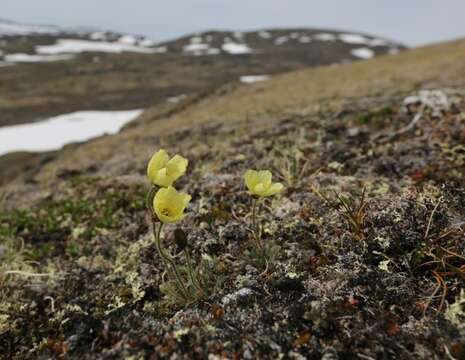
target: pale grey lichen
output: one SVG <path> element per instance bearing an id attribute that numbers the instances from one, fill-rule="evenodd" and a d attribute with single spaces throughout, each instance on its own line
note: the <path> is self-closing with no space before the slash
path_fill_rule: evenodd
<path id="1" fill-rule="evenodd" d="M 448 307 L 445 313 L 445 318 L 447 319 L 456 326 L 461 329 L 465 331 L 465 292 L 463 289 L 460 294 L 457 298 L 455 302 Z"/>

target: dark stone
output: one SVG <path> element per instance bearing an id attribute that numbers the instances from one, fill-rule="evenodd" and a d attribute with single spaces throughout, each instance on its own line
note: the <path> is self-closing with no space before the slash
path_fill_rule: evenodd
<path id="1" fill-rule="evenodd" d="M 274 281 L 272 283 L 272 287 L 278 290 L 283 292 L 287 292 L 296 291 L 303 292 L 305 289 L 301 281 L 301 280 L 294 278 L 289 278 L 285 277 Z"/>

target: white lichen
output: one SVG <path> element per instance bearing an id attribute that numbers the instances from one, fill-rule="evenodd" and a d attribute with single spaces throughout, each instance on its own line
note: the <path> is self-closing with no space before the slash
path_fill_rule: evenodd
<path id="1" fill-rule="evenodd" d="M 460 329 L 465 331 L 465 290 L 462 289 L 459 296 L 453 304 L 449 305 L 445 313 L 445 318 Z"/>
<path id="2" fill-rule="evenodd" d="M 233 302 L 237 302 L 240 298 L 245 298 L 253 294 L 253 291 L 249 288 L 244 287 L 240 289 L 233 293 L 227 295 L 222 298 L 222 303 L 223 305 L 227 305 Z"/>

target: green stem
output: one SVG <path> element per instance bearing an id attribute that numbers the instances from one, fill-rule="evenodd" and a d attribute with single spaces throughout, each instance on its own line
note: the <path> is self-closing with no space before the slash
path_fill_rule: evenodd
<path id="1" fill-rule="evenodd" d="M 153 230 L 155 238 L 155 242 L 157 250 L 160 255 L 167 265 L 171 266 L 173 272 L 179 287 L 181 288 L 183 293 L 182 295 L 187 299 L 189 294 L 183 282 L 180 274 L 175 263 L 169 254 L 165 252 L 162 246 L 161 241 L 161 232 L 163 227 L 163 223 L 161 223 L 156 231 L 156 224 L 157 223 L 153 222 Z"/>
<path id="2" fill-rule="evenodd" d="M 151 186 L 148 192 L 147 191 L 146 202 L 146 206 L 150 213 L 150 217 L 152 218 L 154 217 L 153 200 L 157 189 L 156 188 L 154 185 L 151 185 Z"/>
<path id="3" fill-rule="evenodd" d="M 186 249 L 185 247 L 184 252 L 186 259 L 188 274 L 193 286 L 200 292 L 201 292 L 204 296 L 205 292 L 200 285 L 197 278 L 195 277 L 189 252 L 187 248 Z"/>
<path id="4" fill-rule="evenodd" d="M 259 249 L 263 248 L 262 247 L 261 241 L 260 230 L 259 225 L 257 221 L 257 209 L 259 198 L 254 198 L 253 204 L 252 207 L 252 227 L 255 239 L 256 242 Z"/>
<path id="5" fill-rule="evenodd" d="M 152 224 L 153 232 L 155 239 L 155 243 L 157 251 L 164 262 L 167 268 L 171 267 L 173 273 L 176 279 L 178 286 L 182 293 L 182 296 L 187 299 L 189 298 L 189 294 L 183 282 L 180 274 L 175 263 L 170 255 L 163 248 L 161 242 L 161 232 L 164 224 L 160 222 L 160 224 L 157 231 L 157 220 L 154 214 L 153 201 L 155 195 L 157 190 L 157 186 L 151 185 L 146 198 L 146 206 L 150 214 L 152 220 Z"/>

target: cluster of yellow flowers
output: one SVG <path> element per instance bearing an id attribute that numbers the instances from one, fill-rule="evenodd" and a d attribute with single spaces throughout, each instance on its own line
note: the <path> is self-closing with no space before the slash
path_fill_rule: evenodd
<path id="1" fill-rule="evenodd" d="M 190 195 L 178 191 L 173 187 L 173 183 L 185 174 L 188 164 L 188 160 L 178 154 L 170 158 L 166 150 L 160 149 L 152 157 L 148 165 L 147 172 L 148 176 L 153 184 L 161 187 L 157 192 L 153 199 L 153 210 L 158 219 L 164 223 L 174 223 L 183 219 L 185 215 L 184 212 L 188 204 L 191 199 Z M 272 173 L 267 170 L 258 171 L 252 170 L 247 170 L 244 176 L 245 183 L 248 189 L 250 194 L 259 198 L 274 195 L 282 191 L 284 187 L 282 183 L 272 183 Z"/>
<path id="2" fill-rule="evenodd" d="M 193 264 L 187 246 L 183 246 L 183 251 L 186 259 L 185 266 L 178 266 L 175 256 L 165 249 L 161 240 L 161 234 L 164 224 L 180 222 L 185 216 L 185 210 L 191 199 L 190 195 L 177 191 L 172 184 L 187 172 L 188 160 L 178 154 L 171 158 L 165 150 L 161 149 L 152 156 L 148 165 L 147 174 L 151 181 L 151 186 L 147 199 L 147 206 L 151 214 L 155 244 L 158 254 L 164 262 L 168 270 L 171 270 L 172 276 L 171 280 L 160 285 L 160 289 L 171 298 L 187 303 L 198 300 L 208 293 L 205 289 L 205 282 L 201 278 L 202 272 L 197 271 Z M 270 171 L 262 171 L 248 170 L 244 175 L 245 182 L 250 194 L 254 197 L 252 215 L 252 233 L 258 249 L 263 253 L 263 248 L 260 241 L 260 227 L 257 222 L 256 209 L 260 198 L 273 195 L 283 190 L 282 183 L 272 183 L 272 175 Z M 181 238 L 186 235 L 180 228 L 174 232 Z"/>
<path id="3" fill-rule="evenodd" d="M 185 209 L 191 199 L 190 195 L 183 193 L 177 191 L 172 185 L 175 181 L 185 174 L 188 164 L 188 160 L 179 155 L 175 155 L 171 160 L 165 150 L 161 149 L 153 155 L 148 165 L 147 172 L 148 176 L 153 184 L 161 187 L 157 192 L 153 199 L 153 209 L 158 219 L 164 223 L 174 223 L 183 219 Z"/>

